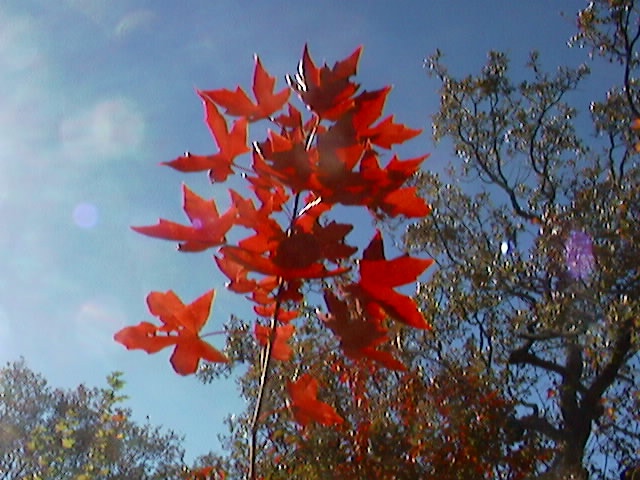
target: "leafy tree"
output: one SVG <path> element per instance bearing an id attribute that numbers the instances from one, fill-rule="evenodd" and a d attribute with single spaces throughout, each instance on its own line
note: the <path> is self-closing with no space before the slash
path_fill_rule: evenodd
<path id="1" fill-rule="evenodd" d="M 392 336 L 408 369 L 388 370 L 368 358 L 351 359 L 342 355 L 341 346 L 325 327 L 325 314 L 309 308 L 305 326 L 291 342 L 295 363 L 279 362 L 273 366 L 271 387 L 266 398 L 261 440 L 264 447 L 258 454 L 258 470 L 267 479 L 329 479 L 333 478 L 428 479 L 522 479 L 535 470 L 538 461 L 549 459 L 550 452 L 534 435 L 520 436 L 508 423 L 515 404 L 505 398 L 479 362 L 464 368 L 444 360 L 435 369 L 421 360 L 422 340 L 410 334 L 411 329 L 396 328 Z M 344 419 L 339 429 L 331 429 L 316 425 L 298 426 L 290 421 L 293 405 L 283 409 L 281 399 L 287 395 L 286 382 L 295 372 L 299 363 L 306 365 L 322 385 L 322 400 L 334 406 Z M 199 460 L 204 465 L 211 465 L 235 478 L 242 478 L 246 462 L 247 440 L 251 422 L 251 411 L 246 411 L 241 415 L 228 418 L 229 434 L 223 438 L 226 455 L 209 455 Z M 249 326 L 236 318 L 228 327 L 238 333 L 229 337 L 225 352 L 231 359 L 254 358 L 260 351 L 245 338 Z M 254 398 L 259 382 L 259 371 L 251 368 L 239 380 L 243 396 L 249 401 Z M 207 365 L 197 373 L 202 381 L 209 382 L 228 372 L 229 368 Z"/>
<path id="2" fill-rule="evenodd" d="M 534 52 L 525 79 L 512 81 L 506 54 L 492 51 L 482 72 L 459 79 L 447 71 L 438 52 L 425 62 L 429 71 L 441 84 L 441 108 L 434 118 L 435 140 L 449 139 L 462 165 L 452 164 L 447 180 L 417 170 L 424 157 L 401 161 L 394 157 L 382 168 L 379 153 L 418 134 L 389 117 L 378 121 L 389 88 L 359 93 L 353 80 L 360 50 L 331 67 L 317 67 L 305 48 L 298 73 L 287 81 L 312 116 L 308 120 L 288 101 L 289 91 L 274 92 L 275 81 L 256 58 L 253 87 L 255 102 L 240 88 L 199 92 L 219 152 L 213 155 L 186 154 L 166 164 L 182 172 L 207 171 L 212 181 L 222 182 L 241 169 L 257 202 L 230 189 L 230 207 L 220 216 L 215 203 L 184 187 L 184 207 L 190 226 L 166 220 L 134 230 L 147 235 L 179 242 L 180 251 L 193 252 L 220 246 L 215 261 L 235 292 L 247 295 L 264 321 L 250 326 L 234 317 L 225 327 L 227 342 L 223 352 L 211 346 L 201 333 L 215 295 L 213 289 L 186 305 L 173 291 L 150 293 L 146 301 L 161 325 L 145 322 L 119 331 L 114 338 L 124 345 L 151 353 L 174 346 L 171 363 L 177 374 L 199 373 L 205 382 L 225 373 L 238 361 L 249 365 L 239 384 L 252 409 L 229 421 L 228 456 L 207 456 L 195 478 L 226 474 L 236 478 L 408 478 L 561 479 L 614 478 L 638 450 L 637 333 L 639 272 L 637 131 L 638 9 L 633 0 L 598 1 L 579 13 L 579 32 L 573 40 L 620 66 L 621 85 L 588 106 L 596 135 L 583 133 L 579 104 L 590 71 L 585 65 L 547 73 Z M 331 222 L 326 214 L 336 204 L 367 207 L 376 221 L 399 217 L 425 218 L 406 230 L 406 254 L 388 261 L 379 231 L 355 261 L 356 249 L 344 241 L 353 225 Z M 439 267 L 416 294 L 421 309 L 396 287 L 413 282 L 431 263 L 413 252 L 430 255 Z M 248 127 L 265 120 L 277 128 L 263 140 L 247 144 Z M 254 234 L 232 244 L 226 234 L 234 227 L 253 229 Z M 251 151 L 249 164 L 237 160 Z M 236 118 L 229 128 L 225 115 Z"/>
<path id="3" fill-rule="evenodd" d="M 460 162 L 451 166 L 448 182 L 425 172 L 415 180 L 423 195 L 432 202 L 433 215 L 409 228 L 405 241 L 412 250 L 429 253 L 439 265 L 430 281 L 420 286 L 419 295 L 423 311 L 434 325 L 434 335 L 421 338 L 427 346 L 415 359 L 434 368 L 446 360 L 462 367 L 480 364 L 503 396 L 515 404 L 508 423 L 524 437 L 537 434 L 554 453 L 549 463 L 539 466 L 545 473 L 538 478 L 615 478 L 625 465 L 634 462 L 640 446 L 638 372 L 638 336 L 640 301 L 640 194 L 637 141 L 634 122 L 638 117 L 638 40 L 640 36 L 640 10 L 635 1 L 594 1 L 578 15 L 579 33 L 571 40 L 614 64 L 592 61 L 592 68 L 606 67 L 619 73 L 620 84 L 605 92 L 594 92 L 589 104 L 584 101 L 589 68 L 583 65 L 576 68 L 561 67 L 551 73 L 544 71 L 537 54 L 531 54 L 525 79 L 513 80 L 506 54 L 493 51 L 479 74 L 458 78 L 446 70 L 439 52 L 426 60 L 427 71 L 440 82 L 441 105 L 433 119 L 435 140 L 449 139 Z M 594 129 L 578 126 L 586 124 L 587 109 Z"/>
<path id="4" fill-rule="evenodd" d="M 159 479 L 182 478 L 183 464 L 183 452 L 180 438 L 174 434 L 149 425 L 138 425 L 129 418 L 131 412 L 120 405 L 125 398 L 120 392 L 124 384 L 119 373 L 114 373 L 107 378 L 108 387 L 89 389 L 82 385 L 72 390 L 51 389 L 43 377 L 31 371 L 21 359 L 0 369 L 0 480 L 70 479 L 79 480 L 104 479 L 118 480 L 133 479 Z"/>
<path id="5" fill-rule="evenodd" d="M 277 406 L 295 366 L 278 362 L 267 404 L 273 413 L 264 424 L 264 450 L 258 460 L 267 478 L 467 478 L 610 479 L 632 478 L 640 444 L 638 369 L 640 194 L 638 160 L 638 40 L 640 36 L 640 13 L 635 1 L 594 1 L 578 14 L 579 31 L 571 42 L 587 48 L 595 59 L 588 65 L 545 71 L 537 54 L 533 52 L 521 79 L 514 80 L 506 54 L 492 51 L 480 73 L 458 78 L 447 70 L 439 52 L 427 59 L 424 65 L 441 86 L 441 107 L 433 119 L 435 139 L 450 141 L 457 158 L 444 178 L 427 172 L 416 175 L 415 184 L 432 206 L 433 214 L 407 228 L 405 248 L 431 256 L 438 263 L 431 278 L 419 285 L 417 297 L 433 331 L 393 328 L 390 335 L 407 372 L 383 370 L 369 359 L 342 358 L 336 338 L 326 333 L 327 307 L 306 311 L 310 320 L 291 344 L 298 364 L 306 364 L 323 385 L 323 400 L 335 406 L 344 420 L 341 430 L 295 426 L 287 421 L 289 413 Z M 202 459 L 240 476 L 250 414 L 229 418 L 228 455 Z M 588 95 L 590 68 L 618 72 L 620 85 Z M 242 335 L 230 337 L 225 351 L 231 359 L 252 358 L 259 353 Z M 257 372 L 251 369 L 239 380 L 244 397 L 253 398 L 258 385 Z M 204 382 L 213 379 L 225 369 L 206 367 L 200 374 Z M 249 328 L 236 318 L 232 326 L 239 333 Z"/>

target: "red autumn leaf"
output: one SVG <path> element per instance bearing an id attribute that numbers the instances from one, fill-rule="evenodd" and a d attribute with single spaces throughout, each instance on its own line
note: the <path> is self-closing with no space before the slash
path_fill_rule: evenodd
<path id="1" fill-rule="evenodd" d="M 290 322 L 301 315 L 298 310 L 291 310 L 283 309 L 281 306 L 278 310 L 278 314 L 277 321 L 281 323 L 286 324 Z M 260 316 L 268 318 L 272 318 L 275 313 L 275 304 L 269 305 L 257 305 L 253 307 L 254 312 Z"/>
<path id="2" fill-rule="evenodd" d="M 364 132 L 369 129 L 372 124 L 381 117 L 387 97 L 391 90 L 391 86 L 386 86 L 381 89 L 372 91 L 365 91 L 359 94 L 354 100 L 355 103 L 353 112 L 351 115 L 352 126 L 356 135 L 361 137 Z"/>
<path id="3" fill-rule="evenodd" d="M 149 322 L 142 322 L 135 326 L 126 327 L 115 334 L 114 339 L 129 349 L 141 349 L 149 353 L 154 353 L 170 345 L 176 345 L 170 361 L 175 371 L 183 376 L 196 372 L 200 359 L 216 362 L 228 362 L 227 358 L 220 352 L 200 338 L 199 333 L 207 320 L 215 294 L 214 290 L 210 290 L 190 304 L 186 306 L 173 291 L 161 292 L 152 292 L 147 296 L 147 301 L 150 312 L 159 318 L 163 325 L 157 326 Z"/>
<path id="4" fill-rule="evenodd" d="M 325 203 L 332 204 L 357 205 L 366 206 L 374 215 L 379 212 L 391 216 L 403 215 L 409 217 L 420 217 L 429 213 L 430 209 L 423 199 L 418 196 L 414 187 L 401 187 L 417 171 L 419 166 L 428 156 L 424 156 L 406 160 L 399 160 L 395 155 L 385 168 L 380 167 L 377 153 L 371 149 L 365 150 L 361 144 L 335 149 L 329 148 L 322 143 L 319 147 L 320 156 L 318 162 L 317 185 L 316 190 Z M 360 165 L 358 171 L 352 171 L 358 162 Z"/>
<path id="5" fill-rule="evenodd" d="M 220 251 L 225 257 L 249 271 L 276 277 L 289 281 L 297 279 L 321 278 L 343 274 L 348 268 L 329 270 L 323 265 L 326 260 L 336 263 L 341 259 L 351 256 L 357 249 L 344 243 L 344 238 L 352 226 L 333 222 L 327 225 L 322 225 L 316 221 L 307 221 L 306 214 L 316 219 L 325 207 L 316 205 L 316 209 L 308 209 L 299 217 L 300 227 L 295 224 L 292 233 L 288 234 L 268 215 L 263 215 L 253 207 L 252 202 L 244 200 L 237 194 L 232 194 L 234 204 L 238 205 L 239 217 L 238 223 L 255 230 L 256 234 L 240 241 L 237 246 L 224 246 Z"/>
<path id="6" fill-rule="evenodd" d="M 418 276 L 433 263 L 433 259 L 425 259 L 413 258 L 406 255 L 390 260 L 377 258 L 382 247 L 382 240 L 379 230 L 365 251 L 368 256 L 360 260 L 360 281 L 351 288 L 352 292 L 357 296 L 362 298 L 364 303 L 372 302 L 380 306 L 390 316 L 396 320 L 416 328 L 425 329 L 431 328 L 418 309 L 413 299 L 394 290 L 394 288 L 408 283 L 415 282 Z"/>
<path id="7" fill-rule="evenodd" d="M 311 249 L 309 255 L 302 256 L 303 246 L 312 237 L 299 238 L 281 244 L 283 248 L 274 256 L 278 261 L 265 256 L 258 252 L 254 252 L 240 247 L 225 246 L 220 249 L 221 254 L 251 271 L 272 276 L 280 277 L 286 280 L 320 278 L 339 275 L 349 270 L 345 267 L 328 270 L 320 263 L 311 263 L 310 260 L 316 256 L 310 256 L 316 252 L 315 248 Z"/>
<path id="8" fill-rule="evenodd" d="M 418 135 L 423 131 L 420 129 L 413 129 L 409 128 L 403 124 L 394 123 L 394 116 L 392 115 L 384 119 L 374 127 L 358 132 L 361 138 L 366 138 L 372 143 L 386 149 L 390 149 L 393 144 L 400 144 Z"/>
<path id="9" fill-rule="evenodd" d="M 318 246 L 318 251 L 314 253 L 320 258 L 336 262 L 340 260 L 348 258 L 356 252 L 357 248 L 349 245 L 345 243 L 345 237 L 350 233 L 353 228 L 353 224 L 343 224 L 332 221 L 323 225 L 319 219 L 320 215 L 331 208 L 328 204 L 324 203 L 321 198 L 315 196 L 311 193 L 306 200 L 307 206 L 302 210 L 295 223 L 295 232 L 302 237 L 307 236 L 309 238 L 313 237 L 314 241 L 306 243 L 307 254 Z"/>
<path id="10" fill-rule="evenodd" d="M 232 168 L 234 159 L 238 156 L 251 150 L 247 145 L 247 121 L 244 117 L 236 120 L 233 125 L 231 132 L 229 132 L 225 118 L 221 115 L 212 100 L 203 92 L 198 92 L 203 102 L 205 109 L 205 120 L 219 148 L 219 153 L 205 156 L 195 155 L 188 153 L 172 161 L 162 163 L 182 172 L 192 172 L 209 170 L 209 174 L 212 181 L 222 182 L 226 180 L 228 176 L 234 173 Z"/>
<path id="11" fill-rule="evenodd" d="M 391 217 L 402 215 L 408 218 L 421 218 L 427 216 L 431 211 L 431 209 L 424 199 L 418 196 L 416 187 L 406 187 L 398 189 L 392 191 L 381 200 L 377 206 L 382 211 Z"/>
<path id="12" fill-rule="evenodd" d="M 403 161 L 394 156 L 385 169 L 380 167 L 376 155 L 369 153 L 362 160 L 359 171 L 365 183 L 368 202 L 362 204 L 367 206 L 373 212 L 379 210 L 392 217 L 403 215 L 409 217 L 420 217 L 425 216 L 430 212 L 430 208 L 422 198 L 417 195 L 417 190 L 414 186 L 401 188 L 405 181 L 415 173 L 420 165 L 428 156 L 424 156 Z"/>
<path id="13" fill-rule="evenodd" d="M 312 189 L 312 178 L 318 155 L 317 149 L 307 145 L 307 141 L 300 133 L 291 135 L 285 132 L 279 134 L 269 130 L 267 141 L 255 144 L 255 153 L 253 161 L 253 168 L 257 173 L 265 178 L 270 178 L 272 183 L 280 183 L 290 187 L 294 192 Z"/>
<path id="14" fill-rule="evenodd" d="M 279 240 L 285 235 L 280 226 L 271 216 L 277 205 L 270 203 L 264 204 L 257 210 L 252 200 L 244 198 L 234 191 L 230 190 L 232 201 L 238 212 L 236 223 L 245 227 L 252 229 L 256 232 L 253 236 L 247 237 L 239 242 L 238 246 L 246 250 L 259 253 L 263 253 L 276 248 Z"/>
<path id="15" fill-rule="evenodd" d="M 318 315 L 340 340 L 340 344 L 346 356 L 354 360 L 366 358 L 379 363 L 392 370 L 406 370 L 405 366 L 388 352 L 376 349 L 381 345 L 388 342 L 388 330 L 383 326 L 384 315 L 383 311 L 371 312 L 364 312 L 359 309 L 357 304 L 352 304 L 337 297 L 332 291 L 327 289 L 324 294 L 325 302 L 329 311 L 327 315 L 322 314 Z"/>
<path id="16" fill-rule="evenodd" d="M 135 326 L 125 327 L 115 334 L 114 339 L 125 346 L 128 349 L 140 349 L 150 354 L 155 353 L 171 345 L 175 345 L 175 338 L 170 336 L 162 335 L 158 336 L 158 326 L 148 322 L 142 322 Z"/>
<path id="17" fill-rule="evenodd" d="M 255 259 L 253 268 L 245 264 L 247 268 L 265 274 L 279 276 L 287 279 L 300 278 L 319 278 L 325 275 L 326 270 L 321 262 L 325 260 L 335 261 L 346 258 L 355 253 L 356 249 L 344 243 L 344 237 L 351 229 L 351 225 L 338 224 L 334 222 L 324 226 L 316 222 L 309 232 L 297 227 L 290 236 L 283 233 L 276 237 L 277 243 L 270 251 L 268 257 L 263 257 L 259 251 L 253 251 L 252 255 Z M 246 244 L 240 241 L 240 247 L 247 249 Z M 244 255 L 246 262 L 250 256 Z M 269 237 L 272 241 L 274 236 Z M 228 250 L 233 250 L 231 246 Z"/>
<path id="18" fill-rule="evenodd" d="M 248 278 L 248 270 L 241 265 L 226 257 L 221 257 L 215 256 L 214 259 L 220 270 L 231 281 L 225 286 L 230 290 L 240 294 L 253 292 L 257 287 L 257 281 Z"/>
<path id="19" fill-rule="evenodd" d="M 297 422 L 304 427 L 312 422 L 316 422 L 326 426 L 343 424 L 344 420 L 331 406 L 317 399 L 318 381 L 309 374 L 303 374 L 296 382 L 288 382 L 288 390 L 291 401 L 291 409 L 294 417 Z"/>
<path id="20" fill-rule="evenodd" d="M 230 115 L 244 117 L 251 122 L 268 117 L 282 108 L 289 98 L 290 90 L 286 88 L 275 94 L 273 92 L 275 85 L 275 78 L 269 75 L 262 65 L 259 58 L 256 55 L 253 83 L 253 92 L 257 102 L 253 103 L 242 88 L 238 87 L 233 91 L 226 89 L 215 90 L 203 92 L 215 102 L 222 107 L 226 109 L 224 112 Z"/>
<path id="21" fill-rule="evenodd" d="M 284 185 L 279 183 L 275 183 L 269 179 L 262 176 L 247 176 L 246 179 L 251 185 L 250 187 L 254 192 L 260 203 L 263 208 L 272 212 L 281 211 L 289 198 L 289 195 L 286 193 Z"/>
<path id="22" fill-rule="evenodd" d="M 290 324 L 276 327 L 275 337 L 271 352 L 272 357 L 278 360 L 285 361 L 289 360 L 293 352 L 291 348 L 287 343 L 295 331 L 294 325 Z M 254 332 L 259 345 L 264 346 L 268 343 L 271 333 L 271 329 L 267 326 L 256 324 Z"/>
<path id="23" fill-rule="evenodd" d="M 303 125 L 302 115 L 300 111 L 289 102 L 287 105 L 287 113 L 277 116 L 274 120 L 276 124 L 284 128 L 297 129 L 301 129 Z"/>
<path id="24" fill-rule="evenodd" d="M 167 240 L 180 241 L 179 250 L 187 252 L 201 251 L 214 246 L 224 244 L 226 234 L 235 222 L 237 212 L 233 206 L 224 214 L 220 217 L 214 200 L 206 200 L 193 192 L 187 186 L 183 184 L 183 208 L 192 225 L 189 226 L 161 219 L 157 225 L 150 226 L 132 227 L 133 231 L 149 236 Z"/>
<path id="25" fill-rule="evenodd" d="M 397 124 L 393 122 L 394 116 L 387 117 L 374 126 L 371 125 L 381 116 L 386 98 L 392 87 L 386 87 L 380 90 L 369 92 L 363 92 L 354 99 L 355 103 L 352 122 L 353 122 L 353 130 L 359 141 L 368 141 L 383 148 L 389 149 L 394 144 L 400 144 L 420 134 L 422 130 L 416 129 L 411 129 L 402 124 Z"/>
<path id="26" fill-rule="evenodd" d="M 349 80 L 356 72 L 362 48 L 357 48 L 349 57 L 336 63 L 331 70 L 326 64 L 320 68 L 316 66 L 311 57 L 307 46 L 305 45 L 302 58 L 298 68 L 298 72 L 294 77 L 288 76 L 287 79 L 291 87 L 296 91 L 303 102 L 320 117 L 331 120 L 335 120 L 353 105 L 351 97 L 360 86 Z"/>

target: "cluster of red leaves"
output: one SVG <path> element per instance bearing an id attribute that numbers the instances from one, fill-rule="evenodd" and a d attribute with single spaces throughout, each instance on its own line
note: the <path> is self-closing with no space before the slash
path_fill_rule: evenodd
<path id="1" fill-rule="evenodd" d="M 428 381 L 416 376 L 406 376 L 399 390 L 398 413 L 404 425 L 416 435 L 408 439 L 413 446 L 408 452 L 408 459 L 430 466 L 431 472 L 430 478 L 454 479 L 463 478 L 485 479 L 506 478 L 521 480 L 528 478 L 534 470 L 537 462 L 550 460 L 551 452 L 542 446 L 528 442 L 514 442 L 510 436 L 518 434 L 509 428 L 508 420 L 513 411 L 513 404 L 501 394 L 489 380 L 472 366 L 466 370 L 451 368 Z M 416 415 L 420 415 L 426 399 L 429 413 L 435 405 L 436 415 L 429 418 L 428 411 L 424 411 L 424 421 L 417 432 L 414 428 Z"/>
<path id="2" fill-rule="evenodd" d="M 188 472 L 185 476 L 185 480 L 225 480 L 226 476 L 225 472 L 210 466 Z"/>
<path id="3" fill-rule="evenodd" d="M 180 252 L 194 252 L 219 247 L 214 259 L 221 272 L 230 280 L 227 287 L 253 301 L 255 314 L 268 319 L 269 325 L 257 322 L 253 331 L 257 342 L 276 360 L 289 361 L 294 353 L 287 341 L 296 333 L 291 321 L 299 316 L 305 283 L 320 280 L 327 286 L 333 278 L 339 287 L 324 289 L 328 314 L 319 314 L 336 335 L 347 357 L 368 359 L 390 369 L 403 370 L 405 366 L 382 346 L 388 343 L 388 318 L 415 328 L 430 328 L 412 299 L 395 289 L 416 280 L 432 261 L 405 256 L 386 260 L 381 233 L 377 232 L 359 260 L 353 258 L 358 249 L 345 242 L 354 225 L 327 220 L 327 214 L 335 204 L 366 207 L 375 217 L 389 216 L 422 217 L 431 209 L 416 193 L 415 188 L 403 186 L 428 156 L 401 160 L 394 155 L 384 167 L 380 160 L 380 153 L 421 133 L 396 122 L 392 116 L 380 119 L 390 88 L 359 92 L 359 85 L 353 82 L 361 52 L 360 48 L 332 67 L 315 65 L 306 46 L 296 75 L 287 78 L 289 87 L 276 92 L 275 81 L 256 56 L 252 88 L 254 100 L 241 88 L 197 91 L 204 106 L 206 123 L 219 150 L 211 155 L 186 154 L 164 164 L 182 172 L 207 171 L 212 182 L 223 182 L 241 169 L 254 199 L 230 189 L 230 207 L 221 215 L 214 200 L 202 198 L 184 185 L 184 211 L 190 222 L 186 225 L 162 219 L 155 225 L 132 228 L 141 234 L 178 242 Z M 214 295 L 213 290 L 186 306 L 172 291 L 151 293 L 148 298 L 149 311 L 161 321 L 160 327 L 147 321 L 119 331 L 114 338 L 129 349 L 141 349 L 151 354 L 174 344 L 171 362 L 175 371 L 183 375 L 196 372 L 199 361 L 225 362 L 228 358 L 203 340 L 199 333 L 206 322 Z M 317 399 L 318 381 L 307 372 L 288 383 L 291 410 L 296 421 L 304 426 L 314 421 L 327 426 L 341 423 L 342 419 L 333 408 Z M 277 128 L 267 131 L 265 140 L 248 143 L 248 126 L 263 120 Z M 236 226 L 253 231 L 235 244 L 227 243 L 227 233 Z M 289 101 L 292 90 L 306 107 L 308 119 Z M 360 278 L 352 281 L 356 269 Z"/>

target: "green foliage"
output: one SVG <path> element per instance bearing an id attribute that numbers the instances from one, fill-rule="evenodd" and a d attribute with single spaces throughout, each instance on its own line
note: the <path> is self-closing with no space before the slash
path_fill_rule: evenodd
<path id="1" fill-rule="evenodd" d="M 72 479 L 77 480 L 110 479 L 181 479 L 183 456 L 180 438 L 174 434 L 149 425 L 138 425 L 129 418 L 131 412 L 120 404 L 127 398 L 121 393 L 124 383 L 121 373 L 115 372 L 107 378 L 108 387 L 89 389 L 82 385 L 72 390 L 51 389 L 44 378 L 31 371 L 22 359 L 0 369 L 0 480 Z"/>

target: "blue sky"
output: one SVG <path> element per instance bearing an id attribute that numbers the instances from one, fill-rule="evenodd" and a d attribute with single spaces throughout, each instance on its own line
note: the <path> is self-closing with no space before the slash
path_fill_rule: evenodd
<path id="1" fill-rule="evenodd" d="M 280 79 L 295 69 L 305 42 L 316 60 L 332 63 L 364 45 L 358 79 L 367 90 L 394 85 L 386 110 L 411 127 L 425 129 L 425 134 L 402 147 L 402 157 L 433 153 L 423 167 L 439 169 L 451 159 L 447 147 L 431 145 L 429 116 L 438 108 L 437 84 L 426 76 L 421 62 L 438 47 L 453 73 L 463 74 L 477 71 L 491 48 L 508 52 L 515 67 L 523 66 L 531 49 L 540 49 L 545 67 L 585 62 L 587 52 L 567 49 L 566 42 L 575 30 L 575 13 L 585 1 L 441 0 L 262 1 L 191 0 L 187 2 L 116 0 L 4 0 L 0 5 L 0 298 L 0 362 L 24 356 L 31 368 L 42 373 L 55 386 L 72 387 L 79 383 L 102 384 L 110 371 L 124 371 L 134 416 L 184 433 L 189 459 L 219 446 L 216 437 L 225 415 L 241 409 L 232 382 L 203 386 L 193 378 L 179 377 L 170 370 L 167 351 L 152 356 L 127 351 L 111 339 L 117 329 L 149 319 L 144 299 L 149 291 L 173 289 L 187 302 L 211 288 L 218 289 L 211 330 L 233 313 L 247 313 L 245 302 L 223 291 L 224 279 L 217 273 L 210 254 L 188 255 L 176 253 L 173 245 L 134 234 L 128 226 L 154 224 L 159 217 L 182 221 L 180 183 L 184 181 L 198 192 L 227 199 L 224 185 L 212 190 L 202 175 L 186 176 L 157 164 L 185 152 L 213 153 L 216 149 L 202 120 L 202 110 L 193 89 L 248 87 L 253 69 L 252 55 L 258 52 L 266 68 Z"/>

